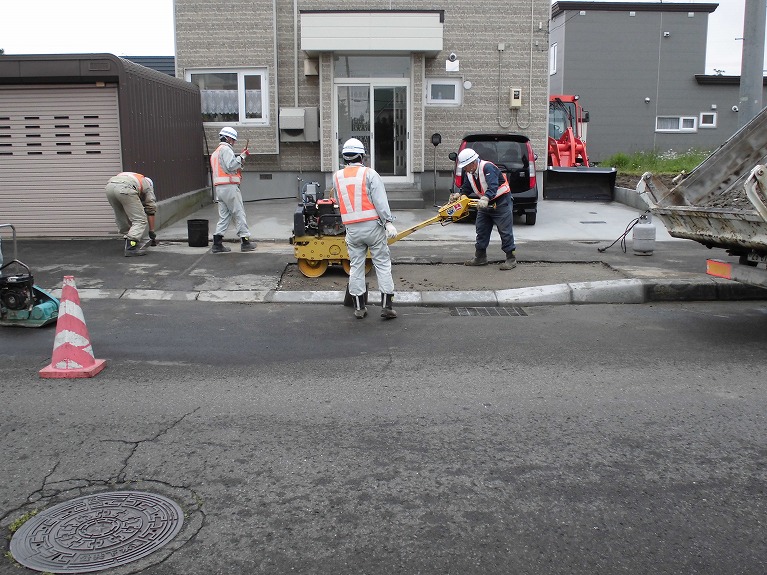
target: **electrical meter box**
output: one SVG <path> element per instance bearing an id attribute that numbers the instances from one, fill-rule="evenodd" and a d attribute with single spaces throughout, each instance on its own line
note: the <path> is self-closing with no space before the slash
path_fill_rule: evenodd
<path id="1" fill-rule="evenodd" d="M 522 98 L 521 94 L 522 92 L 521 88 L 510 88 L 510 97 L 509 108 L 521 108 L 522 104 Z"/>

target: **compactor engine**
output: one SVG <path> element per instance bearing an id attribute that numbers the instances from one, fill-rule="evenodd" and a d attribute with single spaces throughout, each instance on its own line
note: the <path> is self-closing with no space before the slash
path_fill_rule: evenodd
<path id="1" fill-rule="evenodd" d="M 299 236 L 338 236 L 345 235 L 345 228 L 342 222 L 339 208 L 331 198 L 326 199 L 317 182 L 312 182 L 304 185 L 301 194 L 302 202 L 294 214 L 294 235 Z"/>

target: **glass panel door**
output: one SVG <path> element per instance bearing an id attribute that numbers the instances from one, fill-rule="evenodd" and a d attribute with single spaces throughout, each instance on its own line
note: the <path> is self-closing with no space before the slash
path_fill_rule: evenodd
<path id="1" fill-rule="evenodd" d="M 359 139 L 365 146 L 368 153 L 367 164 L 378 172 L 384 179 L 402 181 L 409 179 L 408 115 L 407 111 L 408 85 L 391 85 L 402 83 L 383 80 L 374 80 L 352 84 L 336 84 L 337 138 L 337 160 L 340 167 L 343 163 L 340 154 L 344 142 L 351 137 Z"/>
<path id="2" fill-rule="evenodd" d="M 345 86 L 337 86 L 337 127 L 338 153 L 337 160 L 340 166 L 344 165 L 341 156 L 341 150 L 344 142 L 350 138 L 357 138 L 363 143 L 371 158 L 371 134 L 370 119 L 371 115 L 370 96 L 370 85 L 349 85 Z"/>
<path id="3" fill-rule="evenodd" d="M 407 121 L 406 104 L 407 92 L 404 86 L 396 87 L 374 87 L 374 144 L 373 157 L 376 171 L 382 176 L 405 176 L 407 168 Z"/>

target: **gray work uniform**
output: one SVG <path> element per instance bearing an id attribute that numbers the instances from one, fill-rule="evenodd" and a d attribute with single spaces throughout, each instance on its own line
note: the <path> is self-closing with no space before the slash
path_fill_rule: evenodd
<path id="1" fill-rule="evenodd" d="M 237 233 L 240 238 L 250 238 L 250 232 L 248 226 L 240 189 L 238 184 L 222 184 L 215 186 L 215 191 L 218 202 L 219 219 L 214 234 L 223 236 L 233 219 L 237 229 Z M 229 174 L 236 174 L 242 169 L 242 159 L 240 155 L 235 155 L 232 146 L 225 142 L 221 142 L 218 147 L 220 167 Z"/>
<path id="2" fill-rule="evenodd" d="M 105 190 L 106 196 L 115 214 L 115 220 L 119 231 L 125 238 L 139 242 L 143 239 L 148 237 L 148 222 L 147 215 L 156 215 L 156 199 L 153 188 L 147 184 L 145 177 L 140 179 L 130 173 L 121 173 L 111 178 L 107 184 Z"/>
<path id="3" fill-rule="evenodd" d="M 375 170 L 368 168 L 366 172 L 365 183 L 367 194 L 378 215 L 378 219 L 364 221 L 346 224 L 346 234 L 345 239 L 350 260 L 349 295 L 356 296 L 364 294 L 366 290 L 365 279 L 365 260 L 369 249 L 375 270 L 380 292 L 384 294 L 394 294 L 394 285 L 391 269 L 391 259 L 384 224 L 393 220 L 384 185 L 379 175 Z M 364 166 L 360 163 L 350 163 L 346 167 L 359 166 Z M 342 174 L 344 170 L 340 170 L 337 174 Z"/>

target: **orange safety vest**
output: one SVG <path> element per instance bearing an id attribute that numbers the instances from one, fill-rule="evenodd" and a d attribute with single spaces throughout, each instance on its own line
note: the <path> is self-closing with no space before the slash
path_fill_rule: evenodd
<path id="1" fill-rule="evenodd" d="M 359 222 L 380 219 L 378 214 L 368 195 L 366 187 L 366 178 L 367 168 L 362 166 L 348 166 L 335 173 L 334 179 L 342 220 L 345 225 Z"/>
<path id="2" fill-rule="evenodd" d="M 222 142 L 217 148 L 211 156 L 210 160 L 213 174 L 213 185 L 239 184 L 241 180 L 241 170 L 237 170 L 237 172 L 233 174 L 226 172 L 221 165 L 220 160 L 220 151 L 223 146 L 228 146 L 228 144 Z"/>
<path id="3" fill-rule="evenodd" d="M 120 176 L 123 177 L 128 177 L 133 179 L 137 181 L 138 186 L 137 191 L 141 192 L 144 187 L 144 181 L 145 177 L 141 174 L 132 172 L 122 172 L 118 174 L 117 173 L 116 177 Z"/>
<path id="4" fill-rule="evenodd" d="M 469 182 L 474 192 L 479 196 L 484 196 L 488 186 L 483 167 L 489 163 L 494 166 L 491 162 L 480 160 L 479 164 L 475 173 L 479 175 L 479 182 L 480 186 L 478 188 L 476 178 L 469 174 Z M 502 182 L 500 182 L 495 197 L 496 198 L 510 192 L 510 189 L 506 175 L 501 171 Z"/>

